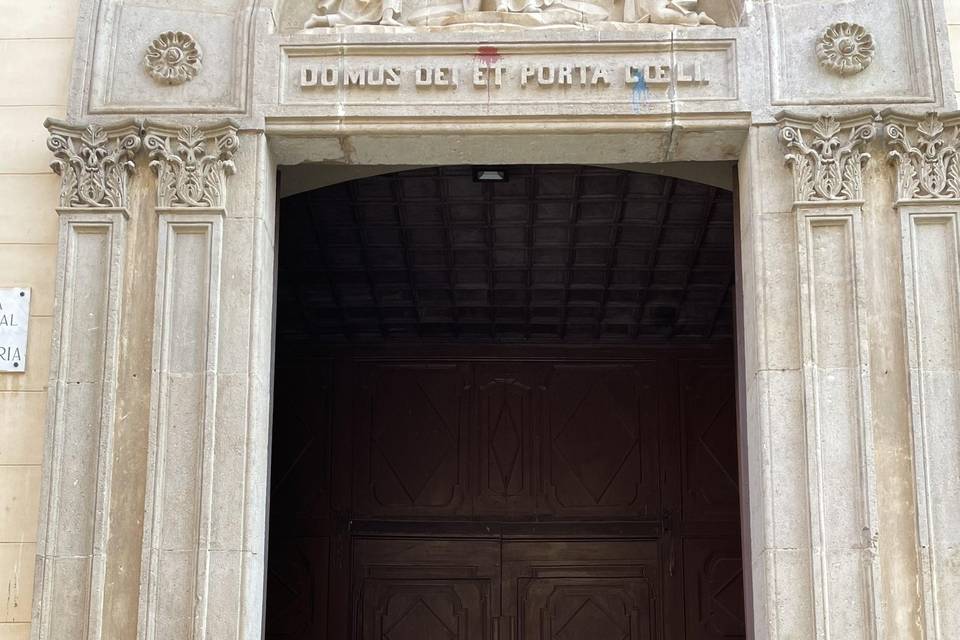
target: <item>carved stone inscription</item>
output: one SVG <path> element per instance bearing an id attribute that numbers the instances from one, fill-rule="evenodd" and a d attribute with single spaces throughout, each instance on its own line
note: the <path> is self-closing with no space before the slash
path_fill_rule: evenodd
<path id="1" fill-rule="evenodd" d="M 464 78 L 462 66 L 441 66 L 419 63 L 410 75 L 401 65 L 372 65 L 341 69 L 339 65 L 304 65 L 301 69 L 300 88 L 330 88 L 338 86 L 375 87 L 389 87 L 412 81 L 418 87 L 435 86 L 456 88 L 470 84 L 476 87 L 487 87 L 501 88 L 508 75 L 523 88 L 529 85 L 583 87 L 589 86 L 604 87 L 614 84 L 631 85 L 703 84 L 709 81 L 700 62 L 669 64 L 646 64 L 626 63 L 620 68 L 612 65 L 573 63 L 524 63 L 511 74 L 505 64 L 478 61 L 468 68 Z"/>
<path id="2" fill-rule="evenodd" d="M 330 47 L 286 47 L 287 62 L 283 95 L 285 104 L 349 103 L 386 105 L 407 103 L 490 104 L 501 102 L 516 105 L 530 100 L 589 104 L 623 102 L 639 108 L 646 104 L 668 102 L 672 100 L 733 100 L 737 98 L 733 43 L 726 41 L 688 42 L 672 50 L 669 42 L 579 46 L 573 45 L 562 52 L 553 47 L 521 46 L 368 46 L 351 53 Z"/>

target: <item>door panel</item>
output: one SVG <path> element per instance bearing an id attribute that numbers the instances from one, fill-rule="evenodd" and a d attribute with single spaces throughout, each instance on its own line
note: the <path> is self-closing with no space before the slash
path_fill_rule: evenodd
<path id="1" fill-rule="evenodd" d="M 742 560 L 739 533 L 739 488 L 734 369 L 724 362 L 687 361 L 680 366 L 682 463 L 683 495 L 679 533 L 683 564 L 683 601 L 687 640 L 731 640 L 745 637 Z"/>
<path id="2" fill-rule="evenodd" d="M 489 584 L 479 580 L 387 580 L 369 579 L 364 582 L 360 637 L 364 640 L 485 640 L 490 638 Z"/>
<path id="3" fill-rule="evenodd" d="M 680 369 L 683 472 L 683 520 L 693 522 L 733 522 L 739 519 L 738 448 L 737 444 L 735 384 L 734 371 L 728 364 L 712 362 L 684 362 Z"/>
<path id="4" fill-rule="evenodd" d="M 535 513 L 537 501 L 536 485 L 538 474 L 536 448 L 539 444 L 539 426 L 543 400 L 543 388 L 546 371 L 544 367 L 519 364 L 482 365 L 476 366 L 476 462 L 476 487 L 475 514 L 511 516 Z"/>
<path id="5" fill-rule="evenodd" d="M 516 633 L 517 640 L 564 640 L 606 638 L 647 640 L 656 637 L 659 575 L 658 544 L 654 541 L 591 541 L 505 541 L 502 548 L 504 604 L 504 616 Z"/>
<path id="6" fill-rule="evenodd" d="M 522 581 L 519 609 L 521 639 L 540 640 L 648 640 L 654 636 L 654 603 L 649 582 L 641 579 L 563 578 L 535 578 Z"/>
<path id="7" fill-rule="evenodd" d="M 362 516 L 447 516 L 467 513 L 469 506 L 465 501 L 467 396 L 470 387 L 469 370 L 466 366 L 427 363 L 400 365 L 374 363 L 366 365 L 360 372 L 361 386 L 354 416 L 356 428 L 356 514 Z"/>
<path id="8" fill-rule="evenodd" d="M 330 567 L 331 539 L 334 527 L 331 506 L 331 472 L 330 459 L 332 364 L 327 360 L 315 360 L 295 366 L 278 367 L 276 375 L 275 405 L 282 408 L 275 423 L 271 469 L 270 560 L 267 570 L 267 624 L 271 640 L 295 640 L 326 637 L 330 597 L 328 575 Z"/>
<path id="9" fill-rule="evenodd" d="M 485 640 L 493 638 L 492 628 L 499 613 L 500 592 L 499 543 L 495 541 L 466 541 L 368 538 L 355 541 L 355 599 L 358 608 L 354 638 L 369 640 Z"/>
<path id="10" fill-rule="evenodd" d="M 629 365 L 557 365 L 553 367 L 546 391 L 544 463 L 544 488 L 546 512 L 556 516 L 604 518 L 619 517 L 656 517 L 659 503 L 659 487 L 656 456 L 659 427 L 653 363 L 638 363 Z"/>
<path id="11" fill-rule="evenodd" d="M 687 637 L 691 640 L 727 640 L 745 637 L 745 628 L 742 561 L 739 540 L 730 536 L 717 538 L 689 538 L 683 542 L 683 551 L 685 559 L 684 585 L 686 608 Z"/>

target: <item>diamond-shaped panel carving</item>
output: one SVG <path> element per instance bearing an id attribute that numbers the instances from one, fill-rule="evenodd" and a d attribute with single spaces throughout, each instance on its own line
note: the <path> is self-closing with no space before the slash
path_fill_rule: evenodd
<path id="1" fill-rule="evenodd" d="M 737 463 L 737 441 L 732 435 L 730 425 L 735 423 L 735 416 L 733 410 L 733 399 L 729 397 L 715 413 L 711 421 L 700 434 L 699 441 L 703 450 L 707 455 L 717 466 L 723 477 L 734 490 L 738 485 L 737 476 L 738 472 Z"/>
<path id="2" fill-rule="evenodd" d="M 387 464 L 411 502 L 415 502 L 455 445 L 451 430 L 432 403 L 429 397 L 413 375 L 396 375 L 391 377 L 377 404 L 374 436 L 379 453 Z"/>
<path id="3" fill-rule="evenodd" d="M 600 503 L 608 489 L 620 471 L 636 444 L 637 436 L 613 409 L 617 404 L 602 382 L 597 382 L 588 392 L 555 439 L 556 446 L 574 474 L 596 503 Z"/>
<path id="4" fill-rule="evenodd" d="M 418 600 L 404 614 L 400 619 L 384 632 L 383 637 L 387 640 L 451 640 L 457 638 L 456 632 L 449 628 L 431 608 L 422 600 Z"/>
<path id="5" fill-rule="evenodd" d="M 509 403 L 503 402 L 498 417 L 491 435 L 491 448 L 495 464 L 499 472 L 499 476 L 502 480 L 502 490 L 504 494 L 508 493 L 520 451 L 521 443 L 521 435 L 510 410 Z"/>
<path id="6" fill-rule="evenodd" d="M 620 626 L 612 617 L 591 599 L 587 599 L 552 636 L 558 640 L 621 640 L 627 636 L 627 631 Z"/>
<path id="7" fill-rule="evenodd" d="M 708 561 L 701 589 L 708 595 L 710 602 L 708 609 L 710 613 L 711 625 L 718 634 L 726 632 L 730 629 L 741 630 L 745 622 L 744 617 L 742 558 L 716 555 Z"/>

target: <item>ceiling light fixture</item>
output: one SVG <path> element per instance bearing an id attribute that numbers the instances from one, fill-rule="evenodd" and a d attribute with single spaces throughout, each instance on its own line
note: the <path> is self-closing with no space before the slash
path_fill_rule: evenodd
<path id="1" fill-rule="evenodd" d="M 508 174 L 505 168 L 499 167 L 474 167 L 473 172 L 473 177 L 475 182 L 504 182 L 508 181 Z"/>

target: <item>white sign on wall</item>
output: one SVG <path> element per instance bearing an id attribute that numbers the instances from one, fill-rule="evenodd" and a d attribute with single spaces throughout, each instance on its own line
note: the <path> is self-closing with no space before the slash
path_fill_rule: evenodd
<path id="1" fill-rule="evenodd" d="M 31 292 L 30 288 L 0 288 L 0 372 L 26 372 L 27 341 Z"/>

